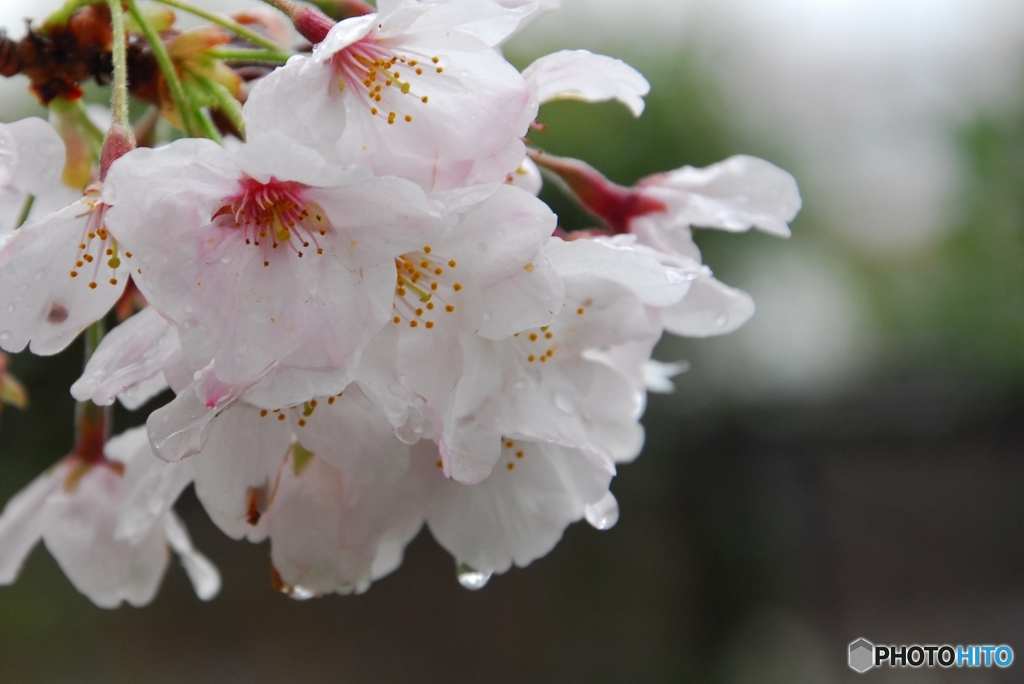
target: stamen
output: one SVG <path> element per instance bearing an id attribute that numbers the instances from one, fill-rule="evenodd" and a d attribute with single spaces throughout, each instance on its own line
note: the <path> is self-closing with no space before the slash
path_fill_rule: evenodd
<path id="1" fill-rule="evenodd" d="M 318 241 L 318 236 L 324 236 L 331 226 L 323 217 L 323 209 L 304 197 L 306 186 L 292 181 L 280 181 L 272 177 L 266 184 L 248 177 L 241 180 L 238 193 L 226 199 L 226 203 L 211 218 L 221 227 L 241 230 L 245 243 L 262 248 L 264 266 L 270 266 L 269 251 L 284 245 L 301 259 L 305 255 L 301 248 L 315 246 L 318 255 L 324 252 Z"/>

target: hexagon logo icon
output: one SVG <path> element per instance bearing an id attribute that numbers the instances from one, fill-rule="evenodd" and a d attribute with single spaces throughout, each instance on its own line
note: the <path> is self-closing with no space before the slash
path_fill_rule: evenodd
<path id="1" fill-rule="evenodd" d="M 861 674 L 874 666 L 874 645 L 861 637 L 849 645 L 849 667 Z"/>

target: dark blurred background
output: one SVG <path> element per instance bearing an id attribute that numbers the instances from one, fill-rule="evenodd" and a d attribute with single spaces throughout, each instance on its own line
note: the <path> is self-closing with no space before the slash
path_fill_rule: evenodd
<path id="1" fill-rule="evenodd" d="M 1009 0 L 789 0 L 655 1 L 564 0 L 564 12 L 540 21 L 508 48 L 508 56 L 521 67 L 549 50 L 584 47 L 622 57 L 642 70 L 653 84 L 647 112 L 637 121 L 616 104 L 554 103 L 541 110 L 549 131 L 531 137 L 544 150 L 584 158 L 621 183 L 686 164 L 703 166 L 740 152 L 763 156 L 795 174 L 806 202 L 789 239 L 702 232 L 696 238 L 718 278 L 751 292 L 760 307 L 753 321 L 727 339 L 663 340 L 656 357 L 691 362 L 673 394 L 649 398 L 646 451 L 613 482 L 623 516 L 610 532 L 574 524 L 552 554 L 470 593 L 458 586 L 452 561 L 424 531 L 409 548 L 404 566 L 362 595 L 295 602 L 270 588 L 268 548 L 228 540 L 211 525 L 190 491 L 178 506 L 196 541 L 224 573 L 224 591 L 208 605 L 198 601 L 176 564 L 150 608 L 103 611 L 77 594 L 43 548 L 33 553 L 16 586 L 0 589 L 0 682 L 279 682 L 618 681 L 813 684 L 856 682 L 1024 682 L 1024 661 L 1006 670 L 880 669 L 858 676 L 846 666 L 846 645 L 860 636 L 876 643 L 1007 644 L 1024 654 L 1024 272 L 1024 7 Z M 29 411 L 5 410 L 0 421 L 0 501 L 4 501 L 70 449 L 72 404 L 66 390 L 81 368 L 77 344 L 54 360 L 17 355 L 11 365 L 32 393 Z M 9 120 L 33 112 L 14 82 L 2 89 L 0 115 Z M 586 216 L 550 188 L 544 194 L 568 228 L 589 226 Z M 118 411 L 118 429 L 139 423 L 140 417 Z"/>

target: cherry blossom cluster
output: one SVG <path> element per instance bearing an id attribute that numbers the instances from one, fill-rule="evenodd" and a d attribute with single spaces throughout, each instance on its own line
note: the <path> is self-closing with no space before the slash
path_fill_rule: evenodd
<path id="1" fill-rule="evenodd" d="M 114 319 L 122 320 L 96 345 L 71 393 L 79 402 L 78 441 L 73 452 L 11 499 L 0 517 L 0 584 L 13 583 L 28 552 L 41 538 L 78 590 L 102 607 L 146 604 L 155 594 L 173 549 L 203 600 L 218 593 L 219 572 L 193 545 L 173 506 L 189 484 L 215 524 L 234 539 L 269 540 L 273 584 L 294 598 L 361 591 L 400 565 L 405 547 L 425 525 L 456 562 L 460 583 L 469 588 L 549 553 L 570 523 L 584 519 L 600 530 L 615 525 L 619 508 L 609 486 L 618 465 L 638 457 L 645 437 L 640 421 L 648 391 L 670 391 L 679 366 L 650 360 L 662 332 L 699 338 L 733 332 L 754 313 L 751 297 L 714 279 L 692 239 L 692 227 L 785 234 L 801 203 L 793 177 L 767 162 L 741 155 L 704 169 L 685 167 L 621 188 L 581 161 L 550 156 L 525 142 L 541 104 L 554 100 L 619 101 L 639 117 L 649 85 L 642 75 L 620 60 L 583 51 L 557 51 L 519 71 L 502 56 L 501 44 L 552 4 L 509 0 L 379 0 L 374 11 L 335 22 L 316 11 L 293 7 L 289 18 L 312 47 L 240 86 L 235 135 L 179 138 L 143 146 L 110 134 L 81 198 L 0 232 L 0 348 L 50 356 Z M 38 118 L 0 126 L 0 201 L 10 208 L 61 193 L 69 139 Z M 539 194 L 543 170 L 596 217 L 594 230 L 565 233 Z M 111 437 L 103 408 L 116 401 L 137 410 L 170 387 L 175 398 L 150 412 L 145 425 Z M 183 125 L 187 112 L 160 107 L 168 122 Z"/>

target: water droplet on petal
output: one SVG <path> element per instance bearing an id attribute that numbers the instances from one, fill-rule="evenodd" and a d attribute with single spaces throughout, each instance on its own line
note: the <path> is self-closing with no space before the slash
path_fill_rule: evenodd
<path id="1" fill-rule="evenodd" d="M 10 339 L 12 335 L 11 332 L 7 331 L 2 331 L 4 332 L 0 332 L 0 341 L 6 341 Z"/>
<path id="2" fill-rule="evenodd" d="M 318 279 L 310 279 L 306 284 L 306 288 L 309 294 L 313 295 L 317 293 L 318 287 Z"/>
<path id="3" fill-rule="evenodd" d="M 220 259 L 220 263 L 226 264 L 230 263 L 232 259 L 230 256 L 225 256 Z"/>
<path id="4" fill-rule="evenodd" d="M 616 498 L 609 490 L 598 502 L 585 506 L 585 516 L 588 523 L 598 530 L 605 530 L 609 529 L 615 525 L 619 518 L 619 507 Z"/>
<path id="5" fill-rule="evenodd" d="M 190 305 L 186 304 L 183 308 L 184 312 L 188 314 L 193 312 L 193 307 Z"/>
<path id="6" fill-rule="evenodd" d="M 726 314 L 720 314 L 716 320 L 716 324 L 720 327 L 724 327 L 728 324 L 729 320 L 729 316 Z"/>
<path id="7" fill-rule="evenodd" d="M 563 412 L 569 414 L 574 414 L 576 411 L 576 406 L 571 396 L 564 392 L 556 392 L 554 398 L 555 405 Z"/>
<path id="8" fill-rule="evenodd" d="M 36 281 L 38 281 L 42 279 L 44 275 L 44 270 L 40 269 L 33 274 Z"/>
<path id="9" fill-rule="evenodd" d="M 10 303 L 7 308 L 8 313 L 15 311 L 16 307 L 14 303 Z"/>
<path id="10" fill-rule="evenodd" d="M 484 587 L 488 582 L 492 575 L 490 572 L 485 573 L 478 571 L 463 563 L 459 563 L 456 568 L 458 581 L 465 588 L 471 590 L 478 590 Z"/>
<path id="11" fill-rule="evenodd" d="M 317 593 L 310 589 L 299 586 L 290 587 L 290 592 L 287 592 L 288 596 L 296 600 L 303 601 L 308 600 L 317 596 Z"/>

